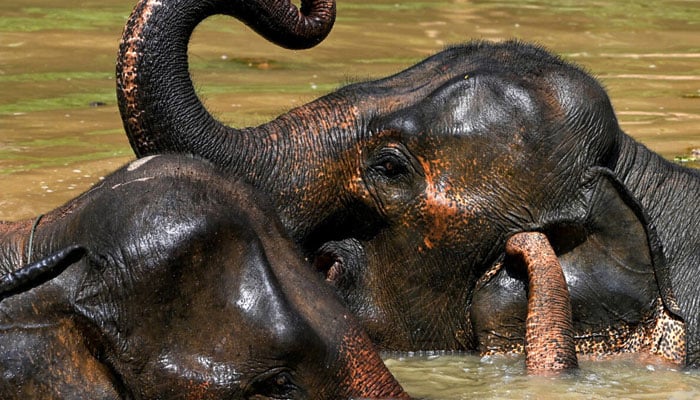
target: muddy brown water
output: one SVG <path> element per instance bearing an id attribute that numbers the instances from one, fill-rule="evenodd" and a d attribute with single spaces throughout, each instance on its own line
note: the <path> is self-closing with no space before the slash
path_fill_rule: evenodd
<path id="1" fill-rule="evenodd" d="M 430 1 L 340 0 L 336 25 L 328 40 L 308 51 L 286 51 L 263 41 L 243 25 L 226 17 L 210 18 L 197 29 L 190 50 L 191 71 L 202 98 L 215 115 L 234 126 L 247 126 L 264 122 L 296 105 L 303 104 L 348 82 L 385 76 L 399 71 L 451 44 L 473 39 L 500 40 L 514 38 L 538 43 L 585 67 L 605 84 L 624 130 L 670 160 L 698 168 L 700 156 L 700 1 L 592 1 L 564 0 L 542 1 Z M 128 0 L 79 1 L 29 0 L 4 0 L 0 5 L 0 220 L 12 220 L 31 217 L 49 210 L 80 194 L 104 175 L 134 158 L 122 129 L 115 100 L 114 64 L 119 36 L 134 3 Z M 521 357 L 425 354 L 387 354 L 387 364 L 413 395 L 439 399 L 488 398 L 510 399 L 577 398 L 681 399 L 700 398 L 700 373 L 629 360 L 583 361 L 580 372 L 557 378 L 526 377 Z"/>

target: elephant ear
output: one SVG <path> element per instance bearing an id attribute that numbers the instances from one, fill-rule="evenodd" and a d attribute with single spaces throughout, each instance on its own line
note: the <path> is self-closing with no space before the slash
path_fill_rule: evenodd
<path id="1" fill-rule="evenodd" d="M 641 206 L 609 169 L 595 168 L 590 171 L 583 187 L 582 206 L 573 221 L 560 221 L 546 225 L 543 229 L 556 253 L 569 283 L 576 331 L 598 331 L 617 324 L 635 324 L 650 315 L 657 299 L 661 298 L 666 309 L 676 316 L 680 316 L 680 310 L 672 292 L 669 275 L 660 240 Z"/>
<path id="2" fill-rule="evenodd" d="M 551 216 L 546 224 L 533 227 L 528 230 L 544 232 L 559 261 L 569 290 L 574 331 L 578 337 L 606 335 L 614 335 L 616 328 L 633 327 L 654 317 L 659 297 L 666 311 L 682 321 L 679 307 L 672 292 L 670 278 L 661 244 L 642 207 L 610 170 L 603 168 L 589 170 L 575 202 Z M 528 315 L 527 276 L 523 273 L 522 262 L 506 255 L 477 282 L 468 314 L 472 326 L 474 343 L 481 352 L 496 350 L 507 351 L 518 348 L 526 335 L 525 322 Z"/>

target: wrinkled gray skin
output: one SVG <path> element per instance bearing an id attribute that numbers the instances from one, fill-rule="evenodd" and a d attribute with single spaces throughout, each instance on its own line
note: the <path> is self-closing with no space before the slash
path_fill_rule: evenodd
<path id="1" fill-rule="evenodd" d="M 587 73 L 538 47 L 513 41 L 502 43 L 475 42 L 451 47 L 392 77 L 347 86 L 257 127 L 234 129 L 214 119 L 198 100 L 188 74 L 186 48 L 192 29 L 207 16 L 218 13 L 238 16 L 233 2 L 141 2 L 127 25 L 118 57 L 117 92 L 126 130 L 137 156 L 173 151 L 194 153 L 222 167 L 234 179 L 241 178 L 269 194 L 289 234 L 337 288 L 380 347 L 399 350 L 437 349 L 508 350 L 523 343 L 527 285 L 523 267 L 505 255 L 504 246 L 509 237 L 517 232 L 543 231 L 559 257 L 570 290 L 575 333 L 594 341 L 612 330 L 634 330 L 648 322 L 660 300 L 663 313 L 687 323 L 687 365 L 700 364 L 700 218 L 700 176 L 697 171 L 671 164 L 621 131 L 604 88 Z M 490 280 L 483 276 L 501 266 Z"/>
<path id="2" fill-rule="evenodd" d="M 136 161 L 111 175 L 84 194 L 42 217 L 32 235 L 33 220 L 0 224 L 0 297 L 0 354 L 0 399 L 257 399 L 274 398 L 317 399 L 406 397 L 375 351 L 368 337 L 340 304 L 332 290 L 302 263 L 264 197 L 245 185 L 222 178 L 209 164 L 188 157 L 163 156 Z M 29 257 L 29 238 L 32 234 L 31 264 L 24 267 Z"/>

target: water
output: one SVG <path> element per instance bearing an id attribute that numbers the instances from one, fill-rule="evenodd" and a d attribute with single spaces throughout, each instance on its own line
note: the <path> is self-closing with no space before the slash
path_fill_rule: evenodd
<path id="1" fill-rule="evenodd" d="M 425 355 L 409 357 L 391 357 L 386 361 L 389 367 L 405 388 L 412 396 L 436 399 L 547 399 L 569 400 L 588 399 L 697 399 L 700 395 L 700 371 L 683 371 L 667 366 L 648 364 L 629 359 L 601 361 L 581 361 L 579 370 L 565 376 L 529 376 L 524 373 L 524 361 L 523 357 L 509 356 L 481 357 L 462 355 Z"/>
<path id="2" fill-rule="evenodd" d="M 624 130 L 667 158 L 698 167 L 700 154 L 700 2 L 687 0 L 650 2 L 633 0 L 623 1 L 428 1 L 340 0 L 336 25 L 328 40 L 312 50 L 291 52 L 264 42 L 241 24 L 224 17 L 211 18 L 196 30 L 190 50 L 191 70 L 202 98 L 220 119 L 237 126 L 255 125 L 352 81 L 393 74 L 450 44 L 472 39 L 498 40 L 515 37 L 541 44 L 588 69 L 606 85 Z M 36 216 L 69 200 L 133 157 L 123 132 L 115 100 L 114 62 L 121 29 L 133 6 L 132 0 L 90 0 L 57 2 L 53 0 L 4 0 L 0 5 L 0 220 L 11 220 Z M 413 395 L 435 398 L 700 398 L 700 380 L 697 374 L 631 361 L 584 362 L 579 373 L 565 378 L 536 378 L 524 376 L 522 359 L 510 357 L 482 358 L 467 355 L 408 357 L 391 356 L 387 363 Z"/>

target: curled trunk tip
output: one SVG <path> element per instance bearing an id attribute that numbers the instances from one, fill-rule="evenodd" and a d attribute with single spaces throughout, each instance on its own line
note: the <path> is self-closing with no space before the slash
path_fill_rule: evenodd
<path id="1" fill-rule="evenodd" d="M 331 31 L 335 21 L 336 7 L 334 0 L 303 0 L 299 9 L 290 0 L 277 1 L 261 2 L 259 11 L 255 18 L 245 22 L 265 38 L 278 45 L 290 49 L 304 49 L 312 47 L 323 41 Z"/>

